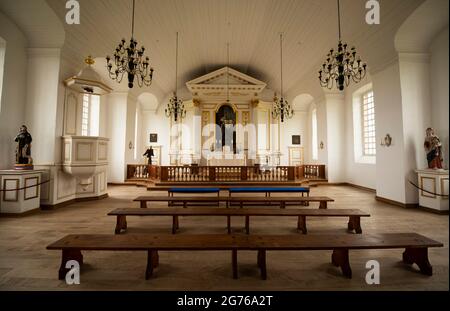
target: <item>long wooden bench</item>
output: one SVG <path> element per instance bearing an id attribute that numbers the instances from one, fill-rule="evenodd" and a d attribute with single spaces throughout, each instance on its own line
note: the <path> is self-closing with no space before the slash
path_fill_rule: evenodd
<path id="1" fill-rule="evenodd" d="M 231 251 L 233 278 L 238 278 L 237 251 L 257 251 L 257 265 L 260 269 L 262 279 L 267 279 L 266 256 L 266 251 L 295 251 L 328 250 L 332 251 L 331 261 L 335 266 L 340 267 L 345 277 L 352 278 L 352 272 L 349 259 L 349 250 L 378 249 L 392 249 L 405 248 L 403 255 L 403 262 L 408 265 L 417 264 L 423 274 L 432 275 L 432 267 L 428 259 L 428 247 L 442 247 L 444 244 L 415 233 L 391 233 L 389 234 L 346 235 L 196 235 L 149 235 L 145 234 L 131 235 L 93 235 L 87 234 L 69 235 L 48 246 L 48 250 L 62 250 L 62 259 L 58 277 L 62 280 L 70 269 L 66 269 L 66 263 L 71 260 L 77 260 L 81 269 L 83 262 L 83 256 L 81 252 L 86 250 L 113 251 L 144 251 L 148 252 L 147 266 L 145 274 L 146 279 L 151 277 L 155 268 L 159 265 L 158 251 Z"/>
<path id="2" fill-rule="evenodd" d="M 349 217 L 348 226 L 348 230 L 361 234 L 362 232 L 360 220 L 361 217 L 369 217 L 369 214 L 357 209 L 321 209 L 317 210 L 307 209 L 284 209 L 262 208 L 241 209 L 231 208 L 226 209 L 216 208 L 192 208 L 188 209 L 180 208 L 154 208 L 150 209 L 128 208 L 118 208 L 107 214 L 111 216 L 117 216 L 117 220 L 115 230 L 115 234 L 120 234 L 122 230 L 127 230 L 127 216 L 170 216 L 173 218 L 172 225 L 172 233 L 175 234 L 179 228 L 179 216 L 227 216 L 227 220 L 232 216 L 245 216 L 245 223 L 246 233 L 250 234 L 250 217 L 257 216 L 271 216 L 298 217 L 297 229 L 304 234 L 307 234 L 306 217 Z M 227 228 L 229 235 L 231 232 L 231 221 L 228 221 Z"/>
<path id="3" fill-rule="evenodd" d="M 242 207 L 249 203 L 259 203 L 263 205 L 274 203 L 278 203 L 281 208 L 285 208 L 287 204 L 293 204 L 304 205 L 305 202 L 309 203 L 312 202 L 319 202 L 319 209 L 327 209 L 327 202 L 334 202 L 334 200 L 328 197 L 322 196 L 296 197 L 292 196 L 288 197 L 233 197 L 226 196 L 212 197 L 182 196 L 184 197 L 159 196 L 140 196 L 133 200 L 139 202 L 140 202 L 140 208 L 147 208 L 147 202 L 168 202 L 169 204 L 178 203 L 182 203 L 183 207 L 187 207 L 188 202 L 195 203 L 209 203 L 216 204 L 221 202 L 225 202 L 227 207 L 232 203 L 237 203 Z"/>
<path id="4" fill-rule="evenodd" d="M 299 193 L 303 197 L 305 193 L 308 197 L 310 193 L 309 187 L 297 186 L 272 186 L 246 187 L 224 186 L 220 187 L 206 186 L 201 187 L 197 186 L 193 187 L 177 187 L 158 186 L 154 187 L 148 187 L 147 190 L 150 191 L 167 191 L 168 196 L 174 196 L 175 193 L 182 194 L 215 194 L 220 195 L 220 191 L 228 191 L 229 195 L 230 196 L 237 193 L 263 193 L 266 197 L 270 197 L 272 193 Z M 302 202 L 307 206 L 309 205 L 308 202 Z M 192 205 L 203 205 L 197 202 L 197 203 Z M 174 204 L 168 204 L 171 206 Z"/>

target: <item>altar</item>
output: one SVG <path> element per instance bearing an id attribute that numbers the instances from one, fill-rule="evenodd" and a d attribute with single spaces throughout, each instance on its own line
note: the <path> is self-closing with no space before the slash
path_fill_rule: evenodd
<path id="1" fill-rule="evenodd" d="M 208 156 L 207 161 L 207 165 L 210 166 L 246 166 L 247 164 L 245 155 L 241 154 L 225 153 L 218 152 L 216 153 L 212 153 Z"/>

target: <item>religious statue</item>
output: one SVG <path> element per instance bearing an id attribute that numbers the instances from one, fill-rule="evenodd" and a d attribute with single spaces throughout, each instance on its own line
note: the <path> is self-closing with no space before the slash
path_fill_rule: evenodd
<path id="1" fill-rule="evenodd" d="M 143 155 L 144 157 L 145 155 L 148 159 L 148 165 L 152 165 L 152 156 L 154 156 L 154 151 L 151 146 L 150 146 Z"/>
<path id="2" fill-rule="evenodd" d="M 435 169 L 443 169 L 442 161 L 443 163 L 442 154 L 442 144 L 440 141 L 439 137 L 435 135 L 433 128 L 427 128 L 426 132 L 426 136 L 424 144 L 425 149 L 428 163 L 428 168 Z"/>
<path id="3" fill-rule="evenodd" d="M 14 141 L 18 143 L 16 149 L 16 162 L 15 169 L 33 169 L 33 161 L 31 157 L 31 147 L 32 137 L 28 131 L 26 125 L 21 125 L 19 132 L 16 137 Z"/>

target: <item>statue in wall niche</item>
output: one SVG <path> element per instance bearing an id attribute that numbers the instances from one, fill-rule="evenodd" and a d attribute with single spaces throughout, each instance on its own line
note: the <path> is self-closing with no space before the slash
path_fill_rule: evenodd
<path id="1" fill-rule="evenodd" d="M 424 144 L 428 164 L 428 168 L 433 169 L 443 169 L 442 161 L 443 163 L 442 152 L 442 144 L 438 136 L 434 132 L 434 128 L 427 128 L 426 132 L 426 136 Z"/>
<path id="2" fill-rule="evenodd" d="M 148 165 L 152 165 L 152 156 L 154 156 L 154 151 L 152 147 L 150 146 L 143 155 L 144 157 L 145 155 L 148 159 Z"/>
<path id="3" fill-rule="evenodd" d="M 28 131 L 26 125 L 21 125 L 19 132 L 16 137 L 14 141 L 18 143 L 16 149 L 16 160 L 15 169 L 33 169 L 33 160 L 31 156 L 31 148 L 32 136 Z"/>

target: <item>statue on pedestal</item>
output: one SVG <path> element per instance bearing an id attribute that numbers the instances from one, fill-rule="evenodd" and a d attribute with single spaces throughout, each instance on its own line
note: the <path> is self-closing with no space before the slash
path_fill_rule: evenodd
<path id="1" fill-rule="evenodd" d="M 148 159 L 148 165 L 152 165 L 152 156 L 154 156 L 154 151 L 152 147 L 150 146 L 143 155 L 144 157 L 145 155 Z"/>
<path id="2" fill-rule="evenodd" d="M 443 163 L 442 152 L 442 144 L 440 141 L 439 137 L 435 135 L 433 128 L 427 128 L 426 132 L 426 136 L 424 144 L 425 149 L 428 163 L 428 168 L 433 169 L 443 169 L 442 161 Z"/>
<path id="3" fill-rule="evenodd" d="M 16 160 L 15 169 L 22 170 L 33 170 L 33 160 L 31 156 L 31 147 L 32 137 L 28 131 L 26 126 L 22 125 L 14 141 L 17 142 L 16 153 Z"/>

